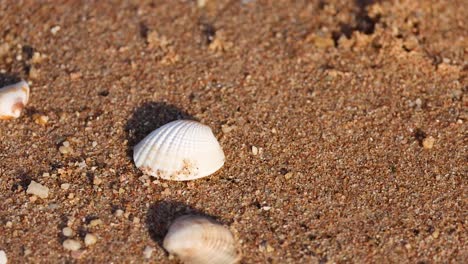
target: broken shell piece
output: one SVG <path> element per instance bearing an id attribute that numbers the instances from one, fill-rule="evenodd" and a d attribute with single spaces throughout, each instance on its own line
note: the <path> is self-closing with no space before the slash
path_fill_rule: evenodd
<path id="1" fill-rule="evenodd" d="M 20 81 L 20 82 L 2 87 L 0 90 L 0 120 L 8 120 L 18 118 L 21 114 L 29 99 L 29 93 L 30 91 L 29 86 L 24 80 Z"/>
<path id="2" fill-rule="evenodd" d="M 184 264 L 203 264 L 207 263 L 216 264 L 230 264 L 239 262 L 241 257 L 236 248 L 236 243 L 233 235 L 227 228 L 206 217 L 190 215 L 186 215 L 179 218 L 171 225 L 167 234 L 163 242 L 163 246 L 169 253 L 178 257 Z"/>
<path id="3" fill-rule="evenodd" d="M 209 127 L 198 122 L 189 120 L 178 120 L 169 123 L 155 130 L 134 147 L 134 161 L 137 167 L 147 174 L 164 179 L 170 180 L 181 181 L 192 180 L 210 175 L 222 167 L 224 163 L 225 157 L 220 145 Z"/>

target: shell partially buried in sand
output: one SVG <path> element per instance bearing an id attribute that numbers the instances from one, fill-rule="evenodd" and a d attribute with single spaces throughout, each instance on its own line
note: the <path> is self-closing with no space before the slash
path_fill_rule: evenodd
<path id="1" fill-rule="evenodd" d="M 141 169 L 144 173 L 163 179 L 179 181 L 193 180 L 210 175 L 222 167 L 225 161 L 225 157 L 220 145 L 209 127 L 198 122 L 189 120 L 178 120 L 169 123 L 155 130 L 134 147 L 134 161 L 137 167 Z"/>
<path id="2" fill-rule="evenodd" d="M 24 80 L 20 81 L 20 82 L 2 87 L 0 89 L 0 120 L 8 120 L 18 118 L 21 114 L 24 108 L 28 102 L 29 98 L 30 89 L 28 84 Z"/>
<path id="3" fill-rule="evenodd" d="M 179 218 L 171 225 L 167 234 L 163 242 L 163 246 L 169 253 L 178 257 L 184 264 L 231 264 L 239 262 L 241 258 L 240 252 L 236 249 L 236 243 L 233 234 L 225 227 L 206 217 L 191 215 L 187 215 Z"/>

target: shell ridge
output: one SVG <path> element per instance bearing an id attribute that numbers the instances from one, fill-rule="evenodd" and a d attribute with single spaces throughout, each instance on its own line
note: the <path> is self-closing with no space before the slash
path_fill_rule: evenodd
<path id="1" fill-rule="evenodd" d="M 149 138 L 148 142 L 145 143 L 147 146 L 145 154 L 146 164 L 151 164 L 156 159 L 155 155 L 151 155 L 151 153 L 160 148 L 168 134 L 170 134 L 171 130 L 175 127 L 168 127 L 162 126 L 150 134 L 150 138 Z"/>
<path id="2" fill-rule="evenodd" d="M 172 144 L 172 140 L 171 135 L 179 133 L 182 128 L 179 123 L 174 123 L 170 126 L 165 126 L 161 127 L 161 129 L 158 134 L 154 135 L 151 142 L 153 143 L 149 144 L 150 148 L 147 159 L 147 163 L 151 164 L 155 164 L 158 160 L 162 160 L 168 157 L 164 155 Z M 152 168 L 156 173 L 159 169 Z M 154 155 L 150 155 L 152 151 L 155 152 Z"/>
<path id="3" fill-rule="evenodd" d="M 138 150 L 136 154 L 136 158 L 139 162 L 139 160 L 143 160 L 140 165 L 142 165 L 146 166 L 154 160 L 150 156 L 152 149 L 159 146 L 155 146 L 156 142 L 161 139 L 160 138 L 162 133 L 163 135 L 168 133 L 171 131 L 167 131 L 173 127 L 166 127 L 162 126 L 152 132 L 141 141 L 137 146 L 141 145 L 141 149 Z"/>
<path id="4" fill-rule="evenodd" d="M 178 128 L 172 132 L 173 136 L 165 139 L 162 144 L 161 147 L 160 152 L 167 157 L 170 151 L 170 147 L 174 145 L 178 147 L 174 149 L 174 153 L 180 153 L 180 146 L 181 146 L 180 142 L 184 142 L 180 138 L 180 133 L 187 130 L 187 128 L 188 124 L 184 122 L 178 122 L 175 126 Z M 176 169 L 178 168 L 174 168 L 174 163 L 172 169 Z M 175 143 L 179 142 L 179 144 Z"/>

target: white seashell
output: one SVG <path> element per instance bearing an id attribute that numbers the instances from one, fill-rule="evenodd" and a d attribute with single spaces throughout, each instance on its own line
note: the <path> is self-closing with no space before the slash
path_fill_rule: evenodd
<path id="1" fill-rule="evenodd" d="M 182 181 L 191 180 L 207 176 L 213 173 L 222 167 L 224 163 L 225 157 L 220 145 L 209 127 L 198 122 L 189 120 L 178 120 L 169 123 L 155 130 L 134 147 L 134 154 L 133 156 L 136 166 L 149 175 L 169 180 Z"/>
<path id="2" fill-rule="evenodd" d="M 163 241 L 163 246 L 169 253 L 178 257 L 184 264 L 203 264 L 207 263 L 214 264 L 230 264 L 239 262 L 241 257 L 236 248 L 236 243 L 233 235 L 227 228 L 206 217 L 190 215 L 186 215 L 179 218 L 171 225 L 168 232 Z"/>
<path id="3" fill-rule="evenodd" d="M 24 80 L 20 81 L 20 82 L 2 87 L 0 90 L 0 120 L 6 120 L 18 118 L 21 115 L 22 111 L 28 102 L 29 98 L 29 93 L 30 91 L 29 86 Z"/>

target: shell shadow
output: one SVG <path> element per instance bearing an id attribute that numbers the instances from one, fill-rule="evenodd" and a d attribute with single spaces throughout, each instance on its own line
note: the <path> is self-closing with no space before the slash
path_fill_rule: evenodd
<path id="1" fill-rule="evenodd" d="M 21 80 L 22 79 L 18 76 L 20 75 L 12 74 L 0 73 L 0 88 L 5 86 L 20 82 Z"/>
<path id="2" fill-rule="evenodd" d="M 125 129 L 127 136 L 127 155 L 132 161 L 133 147 L 151 132 L 165 124 L 175 120 L 183 119 L 196 120 L 193 116 L 173 105 L 162 102 L 147 102 L 136 109 L 126 124 Z"/>
<path id="3" fill-rule="evenodd" d="M 160 201 L 151 205 L 148 210 L 146 220 L 146 226 L 150 235 L 152 239 L 156 242 L 162 247 L 164 238 L 167 233 L 170 226 L 173 221 L 177 218 L 184 215 L 198 215 L 208 217 L 218 222 L 222 222 L 218 218 L 200 211 L 180 202 L 174 201 Z"/>

